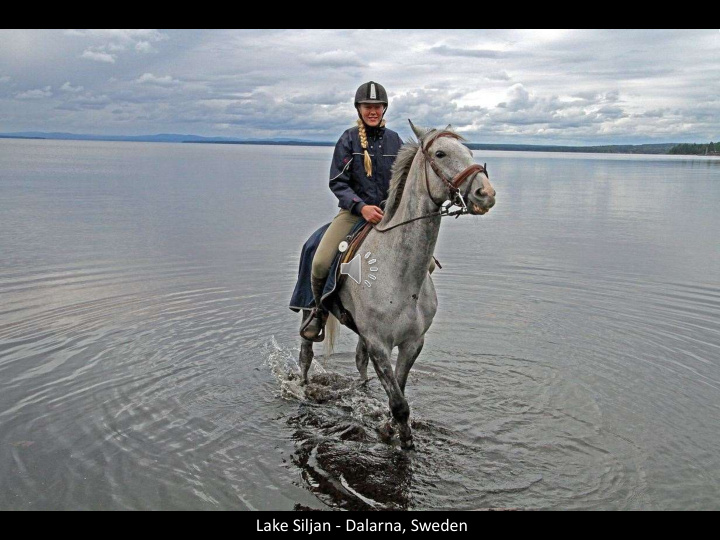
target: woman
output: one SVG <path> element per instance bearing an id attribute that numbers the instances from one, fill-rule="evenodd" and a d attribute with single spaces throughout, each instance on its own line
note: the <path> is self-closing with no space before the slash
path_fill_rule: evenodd
<path id="1" fill-rule="evenodd" d="M 391 175 L 391 168 L 402 142 L 397 133 L 385 127 L 384 115 L 389 104 L 385 87 L 371 80 L 357 88 L 354 102 L 359 118 L 356 126 L 345 131 L 336 144 L 330 171 L 330 188 L 337 197 L 341 209 L 325 233 L 318 247 L 312 263 L 312 289 L 316 305 L 309 318 L 301 327 L 300 336 L 313 341 L 322 341 L 325 336 L 322 332 L 328 315 L 320 301 L 325 282 L 339 243 L 344 239 L 356 223 L 362 218 L 374 224 L 379 223 L 384 215 L 379 203 L 386 199 Z"/>

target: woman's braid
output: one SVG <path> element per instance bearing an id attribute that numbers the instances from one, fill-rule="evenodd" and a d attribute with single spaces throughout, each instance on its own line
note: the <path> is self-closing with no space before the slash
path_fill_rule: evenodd
<path id="1" fill-rule="evenodd" d="M 370 156 L 367 149 L 368 147 L 367 136 L 364 122 L 360 119 L 358 119 L 357 122 L 359 130 L 359 134 L 361 145 L 364 151 L 364 165 L 366 173 L 368 177 L 372 176 L 372 164 Z M 380 127 L 385 127 L 385 122 L 384 118 L 381 122 Z"/>

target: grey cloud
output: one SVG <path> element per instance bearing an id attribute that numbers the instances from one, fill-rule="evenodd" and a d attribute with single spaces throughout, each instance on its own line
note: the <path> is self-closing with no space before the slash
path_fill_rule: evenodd
<path id="1" fill-rule="evenodd" d="M 307 105 L 305 104 L 318 105 L 336 105 L 342 103 L 349 102 L 351 98 L 348 97 L 348 92 L 336 90 L 337 91 L 314 93 L 308 93 L 288 98 L 289 103 Z"/>
<path id="2" fill-rule="evenodd" d="M 98 38 L 104 40 L 123 42 L 151 41 L 155 42 L 168 39 L 168 35 L 155 29 L 85 29 L 81 30 L 75 29 L 64 31 L 68 36 L 73 36 L 91 38 Z"/>
<path id="3" fill-rule="evenodd" d="M 109 97 L 105 95 L 99 96 L 94 96 L 87 94 L 86 95 L 75 97 L 55 107 L 55 109 L 62 110 L 78 111 L 83 110 L 98 110 L 103 109 L 112 103 Z"/>
<path id="4" fill-rule="evenodd" d="M 95 51 L 87 49 L 82 53 L 81 58 L 87 59 L 100 62 L 115 63 L 116 59 L 114 55 L 104 52 L 99 51 Z"/>
<path id="5" fill-rule="evenodd" d="M 15 96 L 16 99 L 24 100 L 37 99 L 43 99 L 52 96 L 51 86 L 47 86 L 41 89 L 33 89 L 18 93 Z"/>
<path id="6" fill-rule="evenodd" d="M 104 30 L 100 29 L 97 30 L 67 30 L 65 35 L 93 42 L 94 44 L 86 48 L 79 57 L 97 62 L 116 63 L 119 54 L 133 49 L 136 53 L 143 53 L 158 52 L 151 44 L 156 43 L 169 39 L 168 35 L 154 29 L 131 29 L 127 30 L 117 29 Z"/>
<path id="7" fill-rule="evenodd" d="M 157 52 L 157 50 L 147 41 L 140 41 L 135 44 L 135 49 L 136 51 L 144 53 Z"/>
<path id="8" fill-rule="evenodd" d="M 662 118 L 666 114 L 667 110 L 665 109 L 653 109 L 655 110 L 650 110 L 640 114 L 633 115 L 642 118 Z"/>
<path id="9" fill-rule="evenodd" d="M 76 93 L 81 92 L 84 88 L 83 86 L 79 86 L 75 87 L 72 86 L 69 81 L 63 84 L 60 88 L 61 91 L 65 92 Z"/>
<path id="10" fill-rule="evenodd" d="M 712 91 L 720 85 L 717 31 L 599 31 L 539 32 L 531 30 L 394 31 L 284 30 L 223 31 L 93 30 L 10 30 L 0 32 L 0 89 L 9 99 L 0 100 L 0 111 L 6 131 L 37 129 L 98 132 L 189 131 L 211 136 L 221 127 L 225 136 L 284 136 L 290 133 L 317 140 L 333 140 L 356 119 L 351 97 L 361 81 L 380 80 L 390 93 L 389 123 L 402 132 L 409 117 L 427 126 L 455 125 L 471 139 L 493 140 L 590 142 L 634 139 L 639 142 L 676 136 L 717 139 L 720 109 Z M 49 107 L 57 107 L 63 114 L 47 115 Z"/>
<path id="11" fill-rule="evenodd" d="M 300 58 L 308 65 L 318 67 L 365 67 L 367 64 L 361 60 L 355 52 L 339 50 L 334 50 L 320 53 L 312 53 L 301 55 Z"/>
<path id="12" fill-rule="evenodd" d="M 628 116 L 622 108 L 618 106 L 603 106 L 596 111 L 596 114 L 604 119 L 616 119 L 623 118 Z"/>
<path id="13" fill-rule="evenodd" d="M 455 48 L 444 45 L 430 47 L 429 52 L 444 56 L 455 56 L 481 58 L 495 59 L 500 58 L 507 58 L 515 55 L 515 53 L 511 51 L 506 51 L 483 49 L 471 49 Z"/>
<path id="14" fill-rule="evenodd" d="M 174 79 L 169 75 L 157 77 L 151 73 L 145 73 L 137 78 L 136 82 L 140 84 L 144 84 L 160 86 L 174 86 L 180 84 L 180 80 Z"/>
<path id="15" fill-rule="evenodd" d="M 506 71 L 502 70 L 501 71 L 493 72 L 484 74 L 484 76 L 487 80 L 496 81 L 507 81 L 511 79 L 510 75 Z"/>

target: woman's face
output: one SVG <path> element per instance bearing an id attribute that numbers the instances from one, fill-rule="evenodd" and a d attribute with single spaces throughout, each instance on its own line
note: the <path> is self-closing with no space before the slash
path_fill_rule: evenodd
<path id="1" fill-rule="evenodd" d="M 361 103 L 359 107 L 360 114 L 365 124 L 371 127 L 376 127 L 380 124 L 383 115 L 384 105 L 382 104 L 369 104 Z"/>

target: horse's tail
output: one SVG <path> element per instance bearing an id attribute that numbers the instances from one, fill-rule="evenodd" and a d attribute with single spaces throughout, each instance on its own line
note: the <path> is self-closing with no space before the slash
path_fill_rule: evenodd
<path id="1" fill-rule="evenodd" d="M 335 340 L 338 333 L 339 327 L 337 318 L 333 315 L 329 314 L 325 327 L 325 333 L 324 348 L 323 350 L 325 358 L 329 358 L 334 352 Z"/>

